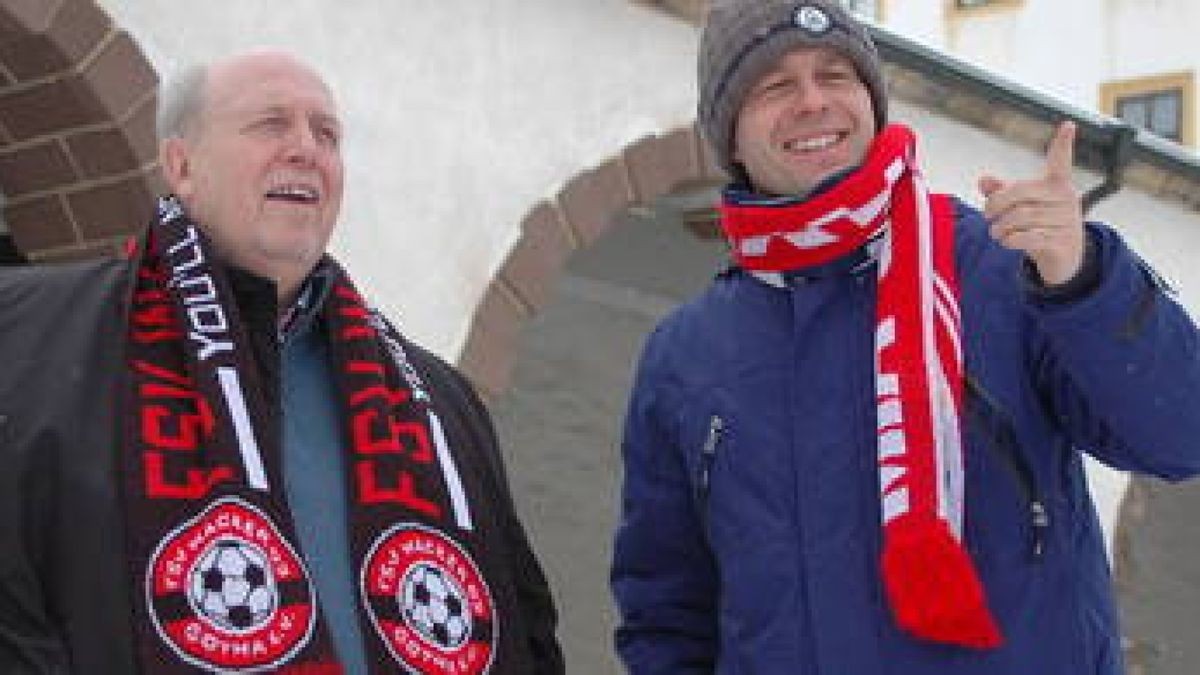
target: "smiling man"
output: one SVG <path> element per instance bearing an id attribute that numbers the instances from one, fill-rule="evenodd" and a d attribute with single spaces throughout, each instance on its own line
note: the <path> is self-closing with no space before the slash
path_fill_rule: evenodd
<path id="1" fill-rule="evenodd" d="M 312 69 L 288 53 L 264 50 L 237 55 L 187 73 L 165 99 L 160 121 L 161 168 L 173 194 L 159 202 L 158 216 L 124 260 L 16 270 L 0 278 L 0 463 L 0 672 L 28 674 L 251 672 L 360 675 L 409 672 L 467 675 L 563 673 L 550 592 L 514 510 L 488 414 L 466 381 L 447 364 L 407 341 L 359 295 L 347 273 L 324 252 L 340 212 L 343 189 L 340 117 L 330 90 Z"/>
<path id="2" fill-rule="evenodd" d="M 1200 473 L 1200 358 L 1197 328 L 1111 228 L 1082 219 L 1080 200 L 1071 184 L 1073 124 L 1063 123 L 1052 138 L 1042 175 L 1020 181 L 981 176 L 982 213 L 950 196 L 929 193 L 920 173 L 914 131 L 889 121 L 879 58 L 866 30 L 831 0 L 714 0 L 700 41 L 698 122 L 715 156 L 732 178 L 718 209 L 734 262 L 701 295 L 666 318 L 647 341 L 630 401 L 623 444 L 625 483 L 611 579 L 621 617 L 616 646 L 631 673 L 728 673 L 836 675 L 988 675 L 1122 672 L 1121 645 L 1102 536 L 1083 474 L 1083 451 L 1114 466 L 1176 479 Z"/>
<path id="3" fill-rule="evenodd" d="M 338 216 L 343 192 L 343 170 L 340 146 L 342 131 L 331 93 L 315 74 L 300 67 L 286 54 L 263 53 L 252 59 L 235 59 L 208 67 L 203 101 L 196 111 L 172 111 L 164 123 L 169 134 L 160 147 L 164 172 L 175 194 L 212 240 L 215 249 L 232 265 L 256 272 L 278 283 L 281 299 L 293 299 L 300 284 L 321 258 Z"/>

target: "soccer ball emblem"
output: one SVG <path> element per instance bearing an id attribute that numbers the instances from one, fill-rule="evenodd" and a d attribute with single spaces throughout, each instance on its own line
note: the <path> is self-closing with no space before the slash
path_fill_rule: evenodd
<path id="1" fill-rule="evenodd" d="M 462 646 L 470 637 L 472 624 L 464 593 L 456 581 L 439 568 L 427 563 L 418 563 L 410 568 L 402 582 L 398 599 L 405 621 L 411 628 L 436 646 L 444 650 L 454 650 Z"/>
<path id="2" fill-rule="evenodd" d="M 259 628 L 271 617 L 279 602 L 278 591 L 266 557 L 261 549 L 248 542 L 225 538 L 217 542 L 202 555 L 191 574 L 189 600 L 197 614 L 207 619 L 216 627 L 235 632 L 245 632 Z"/>

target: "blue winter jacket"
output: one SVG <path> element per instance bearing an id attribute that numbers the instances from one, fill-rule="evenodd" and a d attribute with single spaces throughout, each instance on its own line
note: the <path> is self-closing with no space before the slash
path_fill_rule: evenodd
<path id="1" fill-rule="evenodd" d="M 1112 229 L 1088 225 L 1101 271 L 1098 285 L 1083 297 L 1056 304 L 1037 294 L 1023 272 L 1021 256 L 992 242 L 980 213 L 958 204 L 956 245 L 966 350 L 965 445 L 966 481 L 965 540 L 1005 639 L 1003 648 L 984 652 L 924 642 L 898 630 L 882 592 L 879 560 L 881 541 L 873 372 L 875 264 L 833 264 L 775 288 L 736 268 L 718 277 L 706 292 L 668 317 L 648 340 L 631 399 L 624 438 L 625 484 L 611 580 L 621 616 L 616 645 L 631 673 L 754 675 L 1113 675 L 1123 672 L 1117 619 L 1102 534 L 1085 479 L 1081 451 L 1115 467 L 1179 479 L 1200 472 L 1200 349 L 1196 327 Z"/>

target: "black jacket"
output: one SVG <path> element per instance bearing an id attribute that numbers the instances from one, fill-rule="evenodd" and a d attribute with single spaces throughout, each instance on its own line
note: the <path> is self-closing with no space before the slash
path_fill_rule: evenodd
<path id="1" fill-rule="evenodd" d="M 136 673 L 132 597 L 125 558 L 124 515 L 121 511 L 116 444 L 120 436 L 116 407 L 125 381 L 123 347 L 131 268 L 128 262 L 112 260 L 50 267 L 0 269 L 0 486 L 0 674 L 53 674 L 119 675 Z M 508 559 L 497 578 L 489 578 L 504 624 L 491 673 L 563 673 L 562 656 L 554 634 L 556 619 L 548 585 L 515 512 L 490 420 L 473 390 L 456 371 L 428 351 L 409 345 L 409 355 L 427 384 L 469 488 L 484 499 L 479 526 L 490 540 L 489 547 Z M 262 327 L 251 325 L 251 333 L 273 335 L 273 310 Z M 262 363 L 262 345 L 273 341 L 254 339 Z"/>

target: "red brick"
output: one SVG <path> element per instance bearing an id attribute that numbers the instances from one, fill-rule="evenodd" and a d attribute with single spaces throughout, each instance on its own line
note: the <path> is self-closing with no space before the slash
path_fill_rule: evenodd
<path id="1" fill-rule="evenodd" d="M 154 160 L 157 151 L 155 129 L 156 98 L 150 96 L 123 125 L 105 130 L 78 133 L 66 139 L 71 154 L 85 179 L 98 178 L 139 168 Z"/>
<path id="2" fill-rule="evenodd" d="M 30 33 L 44 32 L 49 25 L 51 19 L 60 8 L 64 0 L 1 0 L 0 5 L 0 36 L 20 35 Z M 0 41 L 5 41 L 1 36 Z"/>
<path id="3" fill-rule="evenodd" d="M 65 71 L 75 63 L 46 35 L 39 33 L 32 33 L 12 41 L 0 43 L 0 57 L 18 82 L 29 81 Z"/>
<path id="4" fill-rule="evenodd" d="M 94 93 L 80 83 L 77 76 L 63 80 L 50 82 L 28 89 L 0 95 L 0 121 L 16 140 L 22 141 L 84 125 L 104 122 L 107 116 L 95 97 Z"/>
<path id="5" fill-rule="evenodd" d="M 611 227 L 618 212 L 632 202 L 624 168 L 619 158 L 608 161 L 599 167 L 581 174 L 570 181 L 563 190 L 559 198 L 570 225 L 580 236 L 583 244 L 591 243 Z"/>
<path id="6" fill-rule="evenodd" d="M 95 94 L 102 108 L 113 119 L 122 119 L 157 86 L 157 75 L 137 46 L 127 33 L 120 33 L 107 45 L 104 50 L 89 66 L 83 74 L 83 80 Z"/>
<path id="7" fill-rule="evenodd" d="M 35 145 L 12 151 L 0 151 L 0 183 L 3 187 L 5 195 L 11 199 L 30 193 L 67 185 L 74 182 L 77 178 L 65 153 L 57 141 L 47 141 Z"/>
<path id="8" fill-rule="evenodd" d="M 153 212 L 153 195 L 148 178 L 139 174 L 122 181 L 70 194 L 67 198 L 69 207 L 84 240 L 95 240 L 130 234 L 145 226 Z"/>
<path id="9" fill-rule="evenodd" d="M 69 68 L 91 53 L 107 32 L 111 24 L 110 19 L 93 0 L 68 0 L 62 4 L 42 29 L 25 29 L 23 37 L 0 44 L 0 57 L 20 82 L 62 72 Z M 52 8 L 57 3 L 44 3 Z"/>
<path id="10" fill-rule="evenodd" d="M 559 220 L 556 210 L 550 204 L 543 202 L 533 209 L 523 222 L 521 239 L 514 245 L 500 271 L 500 276 L 506 280 L 525 303 L 536 312 L 549 300 L 552 283 L 573 249 L 563 225 Z"/>
<path id="11" fill-rule="evenodd" d="M 680 182 L 697 176 L 694 139 L 691 127 L 672 132 L 664 136 L 652 136 L 640 141 L 625 151 L 625 157 L 638 203 L 648 204 L 675 188 Z"/>
<path id="12" fill-rule="evenodd" d="M 95 0 L 68 0 L 54 17 L 46 34 L 73 63 L 78 62 L 91 53 L 113 26 L 110 18 Z"/>
<path id="13" fill-rule="evenodd" d="M 500 287 L 501 281 L 493 281 L 485 293 L 474 313 L 470 334 L 459 359 L 460 368 L 486 397 L 494 398 L 506 390 L 510 382 L 516 358 L 517 341 L 524 321 L 523 313 Z"/>
<path id="14" fill-rule="evenodd" d="M 64 246 L 77 243 L 78 239 L 69 216 L 65 209 L 59 196 L 49 195 L 33 201 L 6 207 L 4 211 L 4 219 L 19 249 L 27 255 L 33 255 L 39 250 Z"/>

